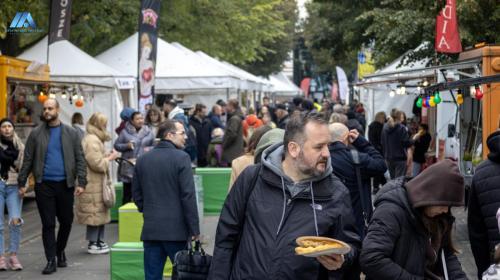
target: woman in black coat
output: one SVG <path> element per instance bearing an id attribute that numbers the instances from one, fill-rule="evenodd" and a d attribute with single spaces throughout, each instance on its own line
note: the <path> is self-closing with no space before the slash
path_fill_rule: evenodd
<path id="1" fill-rule="evenodd" d="M 433 280 L 446 279 L 467 279 L 456 256 L 451 236 L 451 231 L 454 219 L 450 212 L 451 206 L 462 206 L 464 198 L 464 188 L 463 179 L 454 163 L 448 160 L 444 160 L 431 166 L 415 178 L 408 182 L 402 177 L 392 181 L 382 188 L 375 203 L 376 208 L 369 226 L 367 235 L 363 243 L 360 259 L 362 270 L 369 279 L 429 279 Z"/>

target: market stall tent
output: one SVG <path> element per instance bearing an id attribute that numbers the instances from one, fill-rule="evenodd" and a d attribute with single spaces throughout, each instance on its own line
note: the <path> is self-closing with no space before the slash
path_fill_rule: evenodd
<path id="1" fill-rule="evenodd" d="M 283 96 L 290 97 L 300 95 L 302 94 L 302 90 L 298 87 L 291 81 L 289 80 L 283 72 L 279 72 L 277 73 L 269 76 L 269 80 L 273 87 L 272 88 L 271 92 L 276 96 Z"/>
<path id="2" fill-rule="evenodd" d="M 216 90 L 239 89 L 244 88 L 241 78 L 231 73 L 204 63 L 201 59 L 197 59 L 175 47 L 158 37 L 157 48 L 156 68 L 155 79 L 155 94 L 206 94 L 212 91 Z M 137 77 L 138 61 L 138 33 L 135 33 L 120 43 L 98 55 L 96 59 L 109 66 L 119 70 L 125 74 Z"/>
<path id="3" fill-rule="evenodd" d="M 119 114 L 122 108 L 121 98 L 117 84 L 117 79 L 123 78 L 127 78 L 127 76 L 112 68 L 98 61 L 78 48 L 67 40 L 63 40 L 52 44 L 50 47 L 49 62 L 50 72 L 50 83 L 73 85 L 79 89 L 81 94 L 84 98 L 84 107 L 78 108 L 69 102 L 68 98 L 63 99 L 61 95 L 56 95 L 61 107 L 61 118 L 65 123 L 70 123 L 72 114 L 76 112 L 81 112 L 85 121 L 95 112 L 103 112 L 108 118 L 109 128 L 117 127 L 120 121 Z M 47 36 L 32 47 L 21 54 L 18 58 L 46 63 L 47 59 Z"/>
<path id="4" fill-rule="evenodd" d="M 78 109 L 73 101 L 70 105 L 69 97 L 63 98 L 63 94 L 57 94 L 56 97 L 61 106 L 60 117 L 63 122 L 69 124 L 73 113 L 80 112 L 83 116 L 85 122 L 89 119 L 92 114 L 96 112 L 100 112 L 106 115 L 108 119 L 108 131 L 112 131 L 118 126 L 121 121 L 119 115 L 123 107 L 122 96 L 120 95 L 119 84 L 126 80 L 132 85 L 128 90 L 128 95 L 136 96 L 134 83 L 132 78 L 98 61 L 68 41 L 64 40 L 51 44 L 49 56 L 50 79 L 49 83 L 53 83 L 57 85 L 68 85 L 77 88 L 77 93 L 84 98 L 84 106 Z M 46 63 L 47 61 L 47 36 L 32 47 L 21 54 L 18 58 Z M 106 150 L 112 150 L 112 141 L 106 143 Z M 117 136 L 113 131 L 111 134 L 114 140 Z M 116 174 L 113 169 L 112 176 L 115 181 Z M 111 168 L 116 169 L 115 164 Z"/>

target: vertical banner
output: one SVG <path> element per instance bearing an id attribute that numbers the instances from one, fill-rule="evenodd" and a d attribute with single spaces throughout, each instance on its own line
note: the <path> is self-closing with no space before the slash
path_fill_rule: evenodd
<path id="1" fill-rule="evenodd" d="M 347 77 L 344 71 L 341 67 L 336 66 L 337 78 L 338 79 L 339 91 L 340 98 L 343 102 L 344 101 L 348 102 L 348 96 L 349 92 L 348 81 Z"/>
<path id="2" fill-rule="evenodd" d="M 311 78 L 305 78 L 301 81 L 300 86 L 300 87 L 304 93 L 305 97 L 308 98 L 309 96 L 311 80 Z"/>
<path id="3" fill-rule="evenodd" d="M 71 12 L 72 0 L 51 0 L 50 20 L 49 33 L 49 38 L 48 43 L 49 45 L 55 42 L 62 40 L 69 40 L 70 34 L 71 16 Z"/>
<path id="4" fill-rule="evenodd" d="M 139 100 L 139 112 L 145 112 L 145 106 L 153 102 L 155 78 L 155 70 L 157 50 L 158 24 L 161 0 L 142 0 L 139 21 L 138 60 L 138 78 L 139 92 L 138 96 Z"/>
<path id="5" fill-rule="evenodd" d="M 371 74 L 375 72 L 375 68 L 374 61 L 372 57 L 372 51 L 369 49 L 362 49 L 358 54 L 358 60 L 357 71 L 358 79 L 360 80 L 364 78 L 364 76 Z"/>
<path id="6" fill-rule="evenodd" d="M 456 0 L 446 0 L 446 4 L 439 14 L 436 18 L 436 26 L 435 49 L 437 52 L 446 53 L 458 53 L 462 51 L 462 48 L 459 34 L 458 23 L 456 15 Z"/>
<path id="7" fill-rule="evenodd" d="M 331 96 L 331 100 L 335 102 L 339 101 L 338 100 L 339 95 L 338 86 L 337 82 L 333 82 Z"/>

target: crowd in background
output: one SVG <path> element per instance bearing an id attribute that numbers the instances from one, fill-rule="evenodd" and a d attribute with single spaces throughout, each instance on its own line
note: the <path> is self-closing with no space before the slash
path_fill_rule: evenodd
<path id="1" fill-rule="evenodd" d="M 232 217 L 227 211 L 237 211 L 241 216 L 240 201 L 244 196 L 234 197 L 243 187 L 244 182 L 262 186 L 262 192 L 275 183 L 283 192 L 283 198 L 290 195 L 288 202 L 284 199 L 283 216 L 295 196 L 305 191 L 307 206 L 311 199 L 316 233 L 329 228 L 319 228 L 322 217 L 315 214 L 322 206 L 315 205 L 314 190 L 321 199 L 323 182 L 339 187 L 339 194 L 351 202 L 343 201 L 345 220 L 338 225 L 352 227 L 335 233 L 335 238 L 346 238 L 353 249 L 350 256 L 317 259 L 327 270 L 334 271 L 342 267 L 344 279 L 358 279 L 362 271 L 370 279 L 392 279 L 397 276 L 425 275 L 428 279 L 441 279 L 447 273 L 451 279 L 466 279 L 458 261 L 451 234 L 454 219 L 450 211 L 451 206 L 464 206 L 464 182 L 455 163 L 448 160 L 432 165 L 428 155 L 433 139 L 427 124 L 419 122 L 419 118 L 407 119 L 405 113 L 395 108 L 388 114 L 378 111 L 372 123 L 367 124 L 363 105 L 355 100 L 352 104 L 346 105 L 328 100 L 317 101 L 297 97 L 287 102 L 271 103 L 268 97 L 255 108 L 243 108 L 236 99 L 220 100 L 209 109 L 204 103 L 181 109 L 180 102 L 168 100 L 161 106 L 149 105 L 145 114 L 127 107 L 120 114 L 122 121 L 115 131 L 114 151 L 106 151 L 105 144 L 113 138 L 108 131 L 106 116 L 95 112 L 86 122 L 80 113 L 73 114 L 71 127 L 59 121 L 59 103 L 51 98 L 44 103 L 43 124 L 33 130 L 24 146 L 14 132 L 14 123 L 7 119 L 0 120 L 0 206 L 8 208 L 10 237 L 9 254 L 3 254 L 3 226 L 0 230 L 0 269 L 21 270 L 22 266 L 17 256 L 23 221 L 21 217 L 22 198 L 27 190 L 28 174 L 33 177 L 37 202 L 43 226 L 42 233 L 47 264 L 42 273 L 49 274 L 68 264 L 64 250 L 71 228 L 74 203 L 78 222 L 87 226 L 88 253 L 101 254 L 110 252 L 105 240 L 105 224 L 110 223 L 109 208 L 104 200 L 103 189 L 111 182 L 110 165 L 115 160 L 119 161 L 118 178 L 124 185 L 123 203 L 134 201 L 142 207 L 149 207 L 132 185 L 139 180 L 137 174 L 148 172 L 163 176 L 178 176 L 159 173 L 144 160 L 141 168 L 133 167 L 147 154 L 154 160 L 166 160 L 148 152 L 157 149 L 183 150 L 187 154 L 174 152 L 188 185 L 194 188 L 186 170 L 195 167 L 228 167 L 232 169 L 229 194 L 218 225 L 223 230 Z M 490 155 L 478 168 L 471 187 L 468 224 L 470 240 L 478 270 L 478 277 L 500 258 L 495 246 L 500 239 L 497 221 L 500 204 L 495 195 L 498 190 L 495 179 L 499 175 L 500 132 L 495 132 L 487 139 Z M 229 236 L 218 230 L 216 241 L 215 267 L 227 267 L 218 247 Z M 194 226 L 181 232 L 199 238 L 199 230 Z M 321 147 L 307 146 L 320 138 L 324 140 Z M 249 246 L 245 256 L 251 258 L 255 248 Z M 57 238 L 54 233 L 56 217 L 60 225 Z M 491 277 L 499 269 L 493 266 L 487 271 Z M 193 203 L 194 189 L 189 191 L 189 204 Z M 277 235 L 285 222 L 282 215 Z M 255 224 L 255 231 L 265 224 Z M 156 185 L 146 180 L 143 185 Z M 259 170 L 248 166 L 262 166 Z"/>

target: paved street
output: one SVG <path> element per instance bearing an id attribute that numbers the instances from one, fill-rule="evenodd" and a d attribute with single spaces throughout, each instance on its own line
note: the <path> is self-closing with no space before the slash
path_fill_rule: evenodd
<path id="1" fill-rule="evenodd" d="M 25 224 L 23 230 L 23 238 L 21 247 L 19 257 L 25 268 L 22 272 L 0 272 L 0 279 L 47 279 L 70 280 L 109 279 L 109 255 L 104 255 L 96 256 L 87 254 L 86 249 L 87 242 L 85 240 L 85 227 L 77 224 L 74 225 L 67 250 L 67 255 L 69 262 L 69 268 L 59 269 L 57 273 L 47 276 L 41 275 L 41 271 L 46 263 L 43 253 L 43 247 L 41 239 L 41 227 L 38 214 L 34 200 L 29 199 L 25 201 L 24 210 L 24 214 Z M 461 209 L 456 209 L 454 212 L 457 217 L 456 235 L 457 246 L 463 252 L 459 257 L 466 272 L 471 280 L 473 276 L 476 272 L 467 237 L 466 218 L 465 212 Z M 208 252 L 213 253 L 213 244 L 218 216 L 204 217 L 202 229 L 203 238 L 207 243 L 206 247 Z M 106 226 L 106 232 L 108 243 L 112 244 L 117 241 L 118 235 L 118 228 L 116 223 Z"/>

